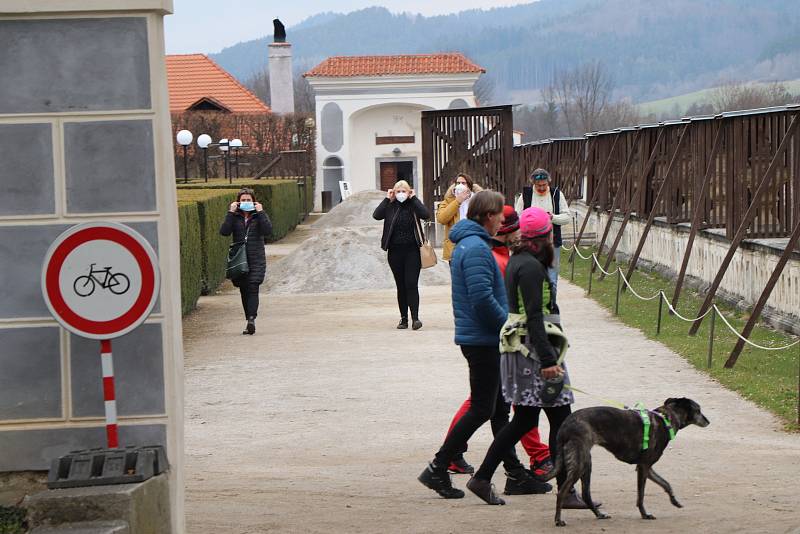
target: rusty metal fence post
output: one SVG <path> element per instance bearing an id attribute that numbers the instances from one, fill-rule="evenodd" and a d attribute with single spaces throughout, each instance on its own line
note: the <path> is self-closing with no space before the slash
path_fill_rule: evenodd
<path id="1" fill-rule="evenodd" d="M 711 311 L 711 320 L 709 338 L 709 345 L 707 359 L 707 368 L 711 368 L 712 366 L 713 351 L 714 341 L 715 325 L 717 312 L 716 307 L 713 307 Z"/>
<path id="2" fill-rule="evenodd" d="M 656 335 L 660 335 L 661 330 L 662 318 L 662 313 L 664 298 L 663 290 L 662 292 L 659 292 L 659 302 L 657 320 Z"/>

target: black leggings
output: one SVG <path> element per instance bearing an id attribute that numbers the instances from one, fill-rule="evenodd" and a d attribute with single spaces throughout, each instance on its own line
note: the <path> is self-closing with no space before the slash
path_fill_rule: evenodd
<path id="1" fill-rule="evenodd" d="M 243 309 L 243 310 L 247 319 L 256 317 L 257 315 L 259 304 L 259 288 L 260 284 L 244 283 L 239 287 Z"/>
<path id="2" fill-rule="evenodd" d="M 493 474 L 509 449 L 514 447 L 519 440 L 533 428 L 538 426 L 540 411 L 544 410 L 550 424 L 549 445 L 551 455 L 554 460 L 558 454 L 556 437 L 563 422 L 571 414 L 571 405 L 540 408 L 527 406 L 515 406 L 513 419 L 496 435 L 494 440 L 487 452 L 486 456 L 477 472 L 475 473 L 475 477 L 482 480 L 491 480 Z M 557 479 L 560 487 L 564 479 L 564 474 L 560 473 Z"/>
<path id="3" fill-rule="evenodd" d="M 433 461 L 437 467 L 447 467 L 456 456 L 466 450 L 468 440 L 486 421 L 491 420 L 492 434 L 498 437 L 508 424 L 509 405 L 504 401 L 500 388 L 500 354 L 497 346 L 471 346 L 461 345 L 461 350 L 469 365 L 469 374 L 471 398 L 471 406 L 449 433 Z M 523 467 L 514 450 L 514 442 L 499 455 L 507 471 L 515 470 Z"/>
<path id="4" fill-rule="evenodd" d="M 407 319 L 410 307 L 412 320 L 418 320 L 419 301 L 418 281 L 421 269 L 421 263 L 419 247 L 415 245 L 391 245 L 388 251 L 388 261 L 394 277 L 397 288 L 397 299 L 401 317 Z"/>

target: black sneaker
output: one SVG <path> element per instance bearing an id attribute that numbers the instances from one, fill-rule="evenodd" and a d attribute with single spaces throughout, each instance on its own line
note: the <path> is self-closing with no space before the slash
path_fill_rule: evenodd
<path id="1" fill-rule="evenodd" d="M 512 472 L 506 472 L 507 477 L 504 494 L 509 495 L 545 494 L 552 490 L 552 485 L 535 479 L 528 471 L 523 468 Z"/>
<path id="2" fill-rule="evenodd" d="M 423 327 L 421 320 L 415 319 L 412 323 L 412 328 L 413 330 L 417 330 Z"/>
<path id="3" fill-rule="evenodd" d="M 408 319 L 406 318 L 401 318 L 401 319 L 398 325 L 397 324 L 397 329 L 407 329 L 408 327 Z"/>
<path id="4" fill-rule="evenodd" d="M 473 466 L 466 461 L 463 456 L 460 456 L 451 461 L 448 471 L 455 474 L 473 474 L 475 470 Z"/>
<path id="5" fill-rule="evenodd" d="M 419 475 L 418 480 L 428 488 L 433 490 L 442 497 L 446 499 L 459 499 L 464 497 L 465 493 L 461 490 L 453 487 L 450 477 L 446 469 L 440 468 L 436 468 L 430 463 L 423 472 Z"/>

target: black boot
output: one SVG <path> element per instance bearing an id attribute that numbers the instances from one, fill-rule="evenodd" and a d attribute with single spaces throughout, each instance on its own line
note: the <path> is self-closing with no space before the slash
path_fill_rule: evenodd
<path id="1" fill-rule="evenodd" d="M 397 324 L 397 329 L 407 329 L 408 327 L 408 321 L 407 317 L 402 317 L 398 325 Z"/>
<path id="2" fill-rule="evenodd" d="M 246 335 L 253 335 L 255 332 L 255 317 L 250 317 L 249 319 L 248 317 L 246 328 L 242 333 Z"/>
<path id="3" fill-rule="evenodd" d="M 418 479 L 423 485 L 433 490 L 442 497 L 446 499 L 458 499 L 463 498 L 465 494 L 462 490 L 453 487 L 451 480 L 446 467 L 442 468 L 435 466 L 431 462 L 419 476 Z"/>

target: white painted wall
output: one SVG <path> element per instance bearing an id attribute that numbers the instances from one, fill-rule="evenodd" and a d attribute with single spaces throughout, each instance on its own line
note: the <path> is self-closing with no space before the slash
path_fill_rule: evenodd
<path id="1" fill-rule="evenodd" d="M 350 116 L 350 128 L 349 146 L 351 165 L 349 175 L 355 191 L 378 189 L 379 179 L 376 169 L 376 158 L 396 158 L 401 160 L 409 158 L 417 158 L 417 165 L 421 166 L 421 112 L 423 108 L 417 105 L 399 104 L 386 104 L 360 111 Z M 414 135 L 415 143 L 375 145 L 375 136 L 409 136 Z M 402 151 L 396 156 L 392 151 L 397 147 Z M 419 180 L 420 167 L 417 168 L 417 183 L 422 184 Z"/>
<path id="2" fill-rule="evenodd" d="M 315 90 L 317 131 L 316 147 L 317 153 L 316 191 L 315 210 L 321 210 L 321 193 L 323 189 L 322 162 L 329 156 L 337 156 L 342 160 L 344 168 L 344 179 L 351 181 L 353 192 L 376 189 L 379 179 L 376 169 L 375 159 L 394 157 L 392 150 L 397 146 L 402 150 L 399 159 L 417 157 L 418 188 L 421 198 L 423 184 L 421 149 L 421 111 L 427 109 L 447 109 L 455 99 L 464 99 L 471 108 L 477 105 L 472 88 L 478 77 L 475 73 L 449 75 L 342 78 L 306 78 Z M 329 152 L 321 145 L 322 131 L 321 111 L 327 102 L 335 102 L 342 109 L 344 142 L 342 148 L 336 152 Z M 413 131 L 416 143 L 402 145 L 375 145 L 375 136 L 410 135 Z"/>
<path id="3" fill-rule="evenodd" d="M 720 291 L 732 299 L 738 300 L 742 307 L 751 309 L 760 296 L 779 259 L 780 252 L 766 249 L 746 240 L 736 252 L 720 286 Z M 642 260 L 665 267 L 677 276 L 689 237 L 688 225 L 681 226 L 653 224 L 640 256 Z M 769 298 L 764 316 L 785 328 L 791 323 L 797 333 L 800 310 L 800 259 L 790 259 Z M 687 276 L 699 280 L 706 285 L 711 284 L 730 246 L 730 240 L 712 234 L 716 231 L 701 231 L 695 239 L 693 251 L 687 266 Z M 628 224 L 618 247 L 619 252 L 629 257 L 634 253 L 644 231 L 645 221 L 632 218 Z M 609 214 L 594 212 L 590 219 L 585 232 L 595 232 L 594 245 L 598 245 Z M 616 217 L 611 226 L 606 247 L 610 245 L 619 230 L 622 217 Z M 576 206 L 579 211 L 579 227 L 586 210 L 585 204 L 581 203 Z M 678 308 L 691 316 L 696 310 L 685 310 Z M 636 288 L 635 277 L 631 285 Z"/>

